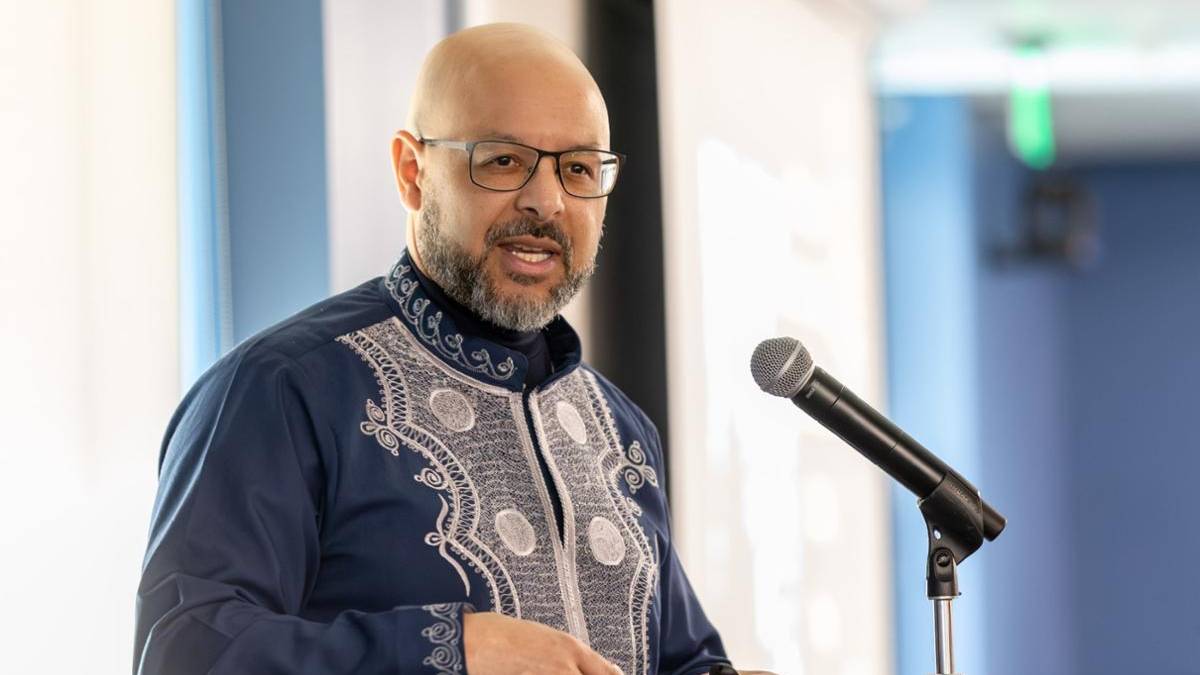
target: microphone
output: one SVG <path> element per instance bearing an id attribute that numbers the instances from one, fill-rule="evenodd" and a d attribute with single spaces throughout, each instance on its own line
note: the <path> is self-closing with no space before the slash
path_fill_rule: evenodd
<path id="1" fill-rule="evenodd" d="M 820 367 L 816 367 L 807 349 L 796 338 L 780 337 L 763 341 L 756 348 L 751 360 L 751 372 L 756 383 L 765 393 L 787 398 L 923 500 L 929 497 L 949 474 L 970 485 L 949 466 L 854 394 Z M 1005 517 L 981 499 L 983 513 L 982 532 L 989 541 L 995 539 L 1005 527 Z"/>

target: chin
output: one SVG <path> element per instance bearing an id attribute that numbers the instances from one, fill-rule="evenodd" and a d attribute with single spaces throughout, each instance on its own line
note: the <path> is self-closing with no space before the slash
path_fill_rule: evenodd
<path id="1" fill-rule="evenodd" d="M 505 269 L 499 265 L 489 265 L 487 271 L 490 283 L 494 289 L 507 296 L 518 295 L 528 295 L 535 292 L 540 297 L 544 298 L 550 296 L 550 289 L 563 282 L 563 272 L 560 264 L 551 274 L 536 276 L 529 276 Z"/>
<path id="2" fill-rule="evenodd" d="M 551 290 L 557 281 L 553 279 L 536 279 L 505 274 L 494 287 L 500 296 L 508 300 L 517 300 L 540 303 L 548 301 L 552 295 Z"/>

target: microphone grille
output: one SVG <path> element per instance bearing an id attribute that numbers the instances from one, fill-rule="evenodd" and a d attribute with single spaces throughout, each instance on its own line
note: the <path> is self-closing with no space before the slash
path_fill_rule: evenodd
<path id="1" fill-rule="evenodd" d="M 813 360 L 805 347 L 796 338 L 786 337 L 779 337 L 763 341 L 756 347 L 751 360 L 751 372 L 756 383 L 764 392 L 777 396 L 789 398 L 798 393 L 813 371 Z"/>

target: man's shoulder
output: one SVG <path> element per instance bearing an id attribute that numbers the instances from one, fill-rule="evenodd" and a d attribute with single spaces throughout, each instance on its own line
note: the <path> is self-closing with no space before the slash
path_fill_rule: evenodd
<path id="1" fill-rule="evenodd" d="M 394 314 L 383 298 L 379 288 L 381 280 L 377 277 L 358 286 L 320 301 L 246 339 L 235 349 L 243 352 L 243 357 L 261 357 L 272 353 L 293 360 L 300 360 L 309 354 L 333 342 L 339 337 L 390 318 Z"/>
<path id="2" fill-rule="evenodd" d="M 376 278 L 349 290 L 327 298 L 245 339 L 209 367 L 192 385 L 177 410 L 177 416 L 220 406 L 231 396 L 238 400 L 267 399 L 284 384 L 304 383 L 300 388 L 286 387 L 287 391 L 318 391 L 308 385 L 325 380 L 323 376 L 337 369 L 338 364 L 325 355 L 341 354 L 341 350 L 322 350 L 323 347 L 335 345 L 337 337 L 394 317 L 379 288 L 381 280 Z"/>
<path id="3" fill-rule="evenodd" d="M 379 290 L 381 280 L 376 278 L 351 289 L 320 301 L 245 339 L 214 363 L 198 380 L 197 386 L 202 387 L 207 383 L 260 381 L 267 383 L 275 376 L 309 370 L 308 366 L 319 366 L 323 347 L 334 344 L 338 337 L 389 319 L 394 315 Z"/>

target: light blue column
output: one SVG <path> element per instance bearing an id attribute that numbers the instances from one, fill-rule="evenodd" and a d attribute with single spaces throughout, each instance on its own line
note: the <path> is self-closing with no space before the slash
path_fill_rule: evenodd
<path id="1" fill-rule="evenodd" d="M 177 105 L 179 221 L 180 344 L 182 385 L 185 390 L 232 344 L 228 255 L 228 236 L 225 206 L 223 111 L 221 101 L 219 8 L 215 0 L 179 0 L 177 6 Z"/>
<path id="2" fill-rule="evenodd" d="M 972 481 L 980 479 L 976 321 L 978 249 L 974 214 L 971 110 L 963 99 L 914 97 L 883 101 L 885 127 L 882 164 L 890 413 L 895 422 Z M 917 675 L 934 672 L 933 611 L 925 589 L 926 532 L 914 496 L 897 486 L 893 492 L 897 667 L 897 675 Z M 973 675 L 985 674 L 984 556 L 976 555 L 964 562 L 959 575 L 963 596 L 953 603 L 957 671 Z"/>

